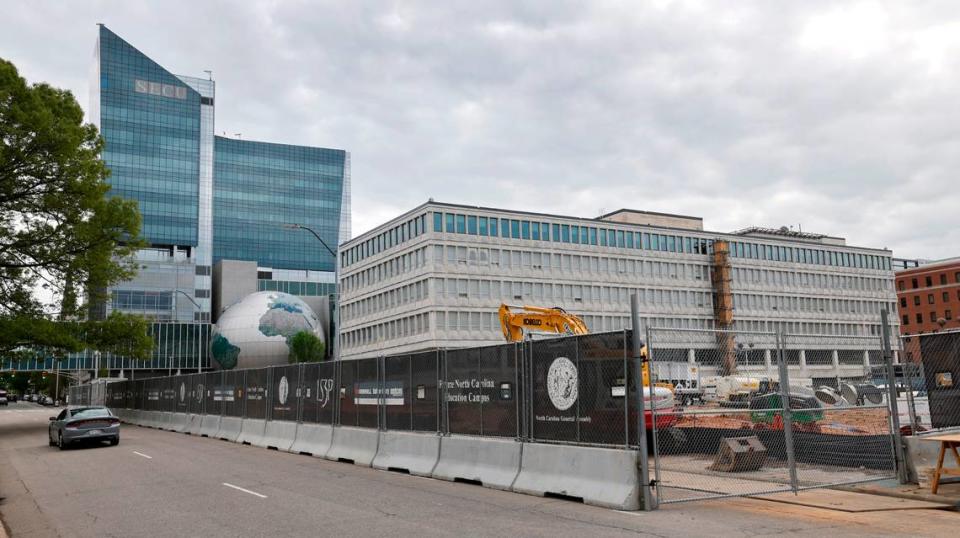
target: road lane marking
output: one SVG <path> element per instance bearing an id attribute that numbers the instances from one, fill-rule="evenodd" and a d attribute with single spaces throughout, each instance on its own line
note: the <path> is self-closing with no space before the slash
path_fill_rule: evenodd
<path id="1" fill-rule="evenodd" d="M 243 492 L 262 498 L 267 498 L 267 496 L 235 485 L 227 483 L 222 483 L 223 485 Z"/>
<path id="2" fill-rule="evenodd" d="M 147 459 L 154 459 L 150 456 L 136 451 L 133 451 L 133 453 L 138 455 Z"/>

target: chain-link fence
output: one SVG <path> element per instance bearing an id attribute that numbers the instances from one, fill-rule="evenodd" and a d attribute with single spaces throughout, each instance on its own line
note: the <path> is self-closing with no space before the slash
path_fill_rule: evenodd
<path id="1" fill-rule="evenodd" d="M 220 371 L 109 384 L 109 405 L 140 409 L 450 435 L 487 436 L 533 442 L 638 449 L 641 423 L 646 425 L 653 462 L 651 479 L 661 503 L 735 495 L 752 495 L 893 477 L 896 469 L 897 424 L 890 384 L 924 387 L 911 392 L 904 409 L 918 418 L 903 423 L 920 427 L 925 416 L 932 417 L 931 427 L 951 421 L 950 402 L 958 402 L 953 384 L 958 342 L 955 336 L 927 341 L 924 356 L 949 366 L 927 367 L 922 383 L 909 368 L 888 369 L 879 338 L 795 335 L 763 332 L 651 329 L 645 334 L 647 362 L 642 376 L 638 374 L 631 331 L 542 339 L 479 348 L 444 350 L 339 362 L 285 365 L 259 369 Z M 921 391 L 935 385 L 942 396 L 926 415 L 920 412 Z M 641 422 L 639 398 L 644 402 Z"/>
<path id="2" fill-rule="evenodd" d="M 674 391 L 676 406 L 654 405 L 653 470 L 659 501 L 665 503 L 726 496 L 763 494 L 894 477 L 896 472 L 895 441 L 885 383 L 875 384 L 876 367 L 885 372 L 882 361 L 880 338 L 798 335 L 759 332 L 669 329 L 648 330 L 649 369 L 654 386 L 647 398 L 656 403 L 656 391 Z"/>

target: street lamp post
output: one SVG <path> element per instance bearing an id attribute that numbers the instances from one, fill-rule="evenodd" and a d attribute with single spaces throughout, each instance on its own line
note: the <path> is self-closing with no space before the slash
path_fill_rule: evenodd
<path id="1" fill-rule="evenodd" d="M 202 373 L 201 348 L 201 334 L 198 333 L 197 342 L 197 347 L 198 373 Z M 196 307 L 198 311 L 202 313 L 203 311 L 202 307 L 191 297 L 185 292 L 176 288 L 174 292 L 181 294 L 185 297 Z M 174 310 L 175 316 L 177 311 L 176 304 L 176 296 L 174 296 Z M 169 361 L 168 363 L 168 373 L 169 371 Z M 178 368 L 178 376 L 179 374 L 179 366 Z M 202 333 L 202 330 L 199 331 Z"/>
<path id="2" fill-rule="evenodd" d="M 341 355 L 341 340 L 340 335 L 341 331 L 341 327 L 340 323 L 341 319 L 339 300 L 340 294 L 338 276 L 339 261 L 337 253 L 326 243 L 316 231 L 309 227 L 300 224 L 292 223 L 284 224 L 284 228 L 291 229 L 301 229 L 309 231 L 323 246 L 334 258 L 334 275 L 335 295 L 336 299 L 335 303 L 336 313 L 336 329 L 334 355 L 334 360 L 339 360 Z"/>

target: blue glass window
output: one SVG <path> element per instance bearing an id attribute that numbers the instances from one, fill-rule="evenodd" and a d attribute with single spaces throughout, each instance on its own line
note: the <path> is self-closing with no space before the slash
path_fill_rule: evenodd
<path id="1" fill-rule="evenodd" d="M 446 213 L 445 216 L 446 223 L 445 230 L 446 233 L 455 233 L 455 218 L 454 214 Z"/>
<path id="2" fill-rule="evenodd" d="M 660 236 L 657 234 L 652 234 L 651 237 L 651 249 L 654 250 L 660 250 Z"/>
<path id="3" fill-rule="evenodd" d="M 589 230 L 589 240 L 591 245 L 596 245 L 598 244 L 597 233 L 597 229 L 591 227 Z"/>
<path id="4" fill-rule="evenodd" d="M 456 232 L 460 234 L 466 233 L 466 219 L 465 215 L 459 214 L 456 217 Z"/>
<path id="5" fill-rule="evenodd" d="M 633 232 L 628 232 L 625 237 L 626 241 L 626 248 L 634 248 L 634 236 Z"/>
<path id="6" fill-rule="evenodd" d="M 545 222 L 541 223 L 541 228 L 542 240 L 547 241 L 551 240 L 550 239 L 550 228 L 549 223 Z"/>
<path id="7" fill-rule="evenodd" d="M 531 222 L 531 238 L 534 240 L 540 240 L 540 222 Z"/>
<path id="8" fill-rule="evenodd" d="M 581 226 L 580 229 L 580 243 L 583 244 L 587 244 L 589 240 L 588 228 L 586 227 Z"/>
<path id="9" fill-rule="evenodd" d="M 500 230 L 502 238 L 510 238 L 510 220 L 505 218 L 500 218 L 501 225 Z"/>
<path id="10" fill-rule="evenodd" d="M 643 239 L 642 244 L 642 248 L 645 249 L 651 249 L 651 238 L 649 233 L 643 233 L 642 237 Z"/>
<path id="11" fill-rule="evenodd" d="M 522 239 L 530 239 L 530 221 L 522 221 L 521 226 L 521 233 Z"/>
<path id="12" fill-rule="evenodd" d="M 438 232 L 442 231 L 442 213 L 438 212 L 433 213 L 434 217 L 433 231 Z"/>
<path id="13" fill-rule="evenodd" d="M 477 235 L 477 216 L 469 216 L 467 220 L 467 232 L 472 235 Z"/>
<path id="14" fill-rule="evenodd" d="M 479 217 L 479 235 L 484 236 L 488 235 L 487 229 L 488 231 L 488 221 L 487 217 Z"/>
<path id="15" fill-rule="evenodd" d="M 490 219 L 489 233 L 491 237 L 498 237 L 498 218 L 492 217 Z"/>
<path id="16" fill-rule="evenodd" d="M 575 225 L 571 226 L 571 241 L 574 243 L 579 243 L 579 226 Z"/>
<path id="17" fill-rule="evenodd" d="M 667 241 L 667 251 L 671 252 L 675 252 L 676 250 L 676 244 L 675 237 L 673 236 L 668 236 Z"/>
<path id="18" fill-rule="evenodd" d="M 520 239 L 520 221 L 511 218 L 510 223 L 510 233 L 511 231 L 510 237 L 516 239 Z"/>
<path id="19" fill-rule="evenodd" d="M 607 246 L 607 235 L 605 230 L 603 229 L 599 229 L 598 232 L 599 236 L 599 240 L 600 246 Z"/>
<path id="20" fill-rule="evenodd" d="M 562 242 L 569 243 L 570 241 L 570 232 L 569 225 L 562 225 L 561 228 L 561 234 Z"/>
<path id="21" fill-rule="evenodd" d="M 623 231 L 616 231 L 616 243 L 617 247 L 623 248 L 625 245 L 625 235 Z"/>
<path id="22" fill-rule="evenodd" d="M 561 238 L 560 237 L 560 225 L 558 224 L 553 224 L 552 227 L 552 240 L 555 242 L 559 242 Z"/>

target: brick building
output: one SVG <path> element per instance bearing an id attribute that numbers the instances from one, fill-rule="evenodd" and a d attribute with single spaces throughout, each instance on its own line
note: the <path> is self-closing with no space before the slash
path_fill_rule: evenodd
<path id="1" fill-rule="evenodd" d="M 905 338 L 905 349 L 908 359 L 919 360 L 918 339 L 911 337 L 944 330 L 960 330 L 960 258 L 951 258 L 944 260 L 931 262 L 897 272 L 895 277 L 898 299 L 901 335 Z"/>

